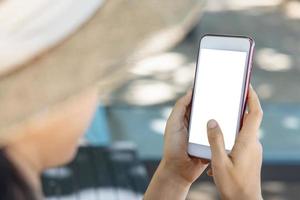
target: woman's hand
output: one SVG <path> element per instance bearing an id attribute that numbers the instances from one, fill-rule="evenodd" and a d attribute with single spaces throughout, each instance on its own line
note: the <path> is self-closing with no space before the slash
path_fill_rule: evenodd
<path id="1" fill-rule="evenodd" d="M 189 185 L 195 181 L 203 172 L 206 168 L 208 164 L 208 160 L 201 159 L 194 157 L 190 157 L 187 152 L 188 142 L 188 130 L 190 110 L 190 105 L 192 94 L 192 90 L 189 90 L 185 96 L 178 100 L 168 120 L 165 131 L 164 140 L 164 154 L 161 163 L 166 170 L 173 174 L 172 176 L 177 178 L 182 183 Z"/>
<path id="2" fill-rule="evenodd" d="M 262 119 L 263 114 L 258 97 L 254 90 L 250 87 L 248 99 L 248 107 L 249 111 L 245 115 L 242 128 L 236 139 L 235 144 L 229 156 L 225 150 L 223 137 L 221 129 L 215 120 L 210 120 L 208 123 L 208 138 L 211 148 L 212 153 L 211 168 L 208 172 L 208 175 L 212 176 L 222 199 L 241 199 L 245 200 L 250 199 L 262 199 L 261 192 L 261 181 L 262 147 L 258 139 L 258 132 Z"/>
<path id="3" fill-rule="evenodd" d="M 174 199 L 172 200 L 181 199 L 185 199 L 191 184 L 201 175 L 208 165 L 208 161 L 197 158 L 191 157 L 187 154 L 188 138 L 188 127 L 190 111 L 190 104 L 192 96 L 192 89 L 187 94 L 177 101 L 169 118 L 166 127 L 164 138 L 164 152 L 163 157 L 157 170 L 154 175 L 145 195 L 143 199 Z"/>

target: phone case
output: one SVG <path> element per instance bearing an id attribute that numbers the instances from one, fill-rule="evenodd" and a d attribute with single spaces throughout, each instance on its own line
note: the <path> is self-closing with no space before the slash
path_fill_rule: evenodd
<path id="1" fill-rule="evenodd" d="M 244 83 L 243 87 L 242 102 L 240 106 L 239 113 L 239 121 L 238 130 L 240 130 L 242 126 L 247 103 L 248 94 L 249 90 L 249 86 L 252 73 L 253 56 L 254 52 L 255 43 L 253 39 L 250 37 L 238 35 L 231 35 L 211 34 L 206 34 L 201 37 L 199 44 L 197 58 L 196 62 L 198 63 L 199 56 L 200 50 L 200 44 L 203 37 L 207 36 L 232 37 L 236 37 L 245 38 L 249 40 L 250 42 L 250 46 L 249 53 L 247 59 L 247 69 Z M 194 77 L 196 77 L 197 72 L 197 68 L 196 68 Z M 194 80 L 193 87 L 194 89 L 195 87 L 195 82 Z M 192 99 L 194 98 L 194 92 L 193 90 Z M 191 112 L 190 115 L 191 117 Z"/>

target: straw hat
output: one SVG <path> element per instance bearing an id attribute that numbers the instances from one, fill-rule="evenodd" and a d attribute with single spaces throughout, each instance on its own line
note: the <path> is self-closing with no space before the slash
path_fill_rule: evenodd
<path id="1" fill-rule="evenodd" d="M 107 93 L 125 81 L 124 73 L 127 67 L 138 60 L 148 55 L 162 51 L 175 45 L 189 32 L 198 21 L 203 8 L 203 2 L 196 0 L 151 0 L 147 1 L 131 0 L 118 0 L 108 1 L 103 4 L 103 0 L 93 0 L 95 6 L 89 7 L 78 25 L 67 31 L 68 38 L 61 42 L 60 38 L 51 43 L 36 49 L 26 46 L 27 53 L 25 57 L 20 53 L 26 43 L 19 42 L 20 46 L 16 45 L 7 52 L 0 52 L 0 88 L 0 143 L 19 132 L 25 126 L 55 109 L 58 111 L 61 105 L 70 99 L 74 100 L 75 96 L 96 84 L 100 95 Z M 15 57 L 16 61 L 5 59 L 6 56 Z M 5 4 L 0 1 L 0 10 Z M 30 49 L 34 49 L 35 54 L 29 53 Z M 39 35 L 39 31 L 33 34 Z M 79 25 L 86 21 L 84 25 Z M 52 29 L 57 29 L 54 25 Z M 17 43 L 10 38 L 12 42 Z"/>

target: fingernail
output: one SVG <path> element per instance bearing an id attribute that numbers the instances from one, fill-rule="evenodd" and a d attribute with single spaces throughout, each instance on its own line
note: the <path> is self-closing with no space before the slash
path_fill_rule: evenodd
<path id="1" fill-rule="evenodd" d="M 213 129 L 217 127 L 218 126 L 217 122 L 213 119 L 211 119 L 210 121 L 209 119 L 207 126 L 209 129 Z"/>

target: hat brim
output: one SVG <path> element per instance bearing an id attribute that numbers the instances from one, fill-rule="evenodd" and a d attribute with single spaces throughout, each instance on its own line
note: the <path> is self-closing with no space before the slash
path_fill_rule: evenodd
<path id="1" fill-rule="evenodd" d="M 122 0 L 108 1 L 94 16 L 94 17 L 79 30 L 62 43 L 50 50 L 37 57 L 17 70 L 1 78 L 0 83 L 0 103 L 1 107 L 0 118 L 0 134 L 4 133 L 10 128 L 41 112 L 46 109 L 50 109 L 55 105 L 73 95 L 93 85 L 97 84 L 100 91 L 109 91 L 126 81 L 124 74 L 128 66 L 140 59 L 151 54 L 159 52 L 171 47 L 183 39 L 185 35 L 189 32 L 198 21 L 203 8 L 203 1 L 192 0 L 178 1 L 171 0 L 163 1 L 158 0 L 148 1 L 143 1 L 135 0 L 130 2 Z"/>

